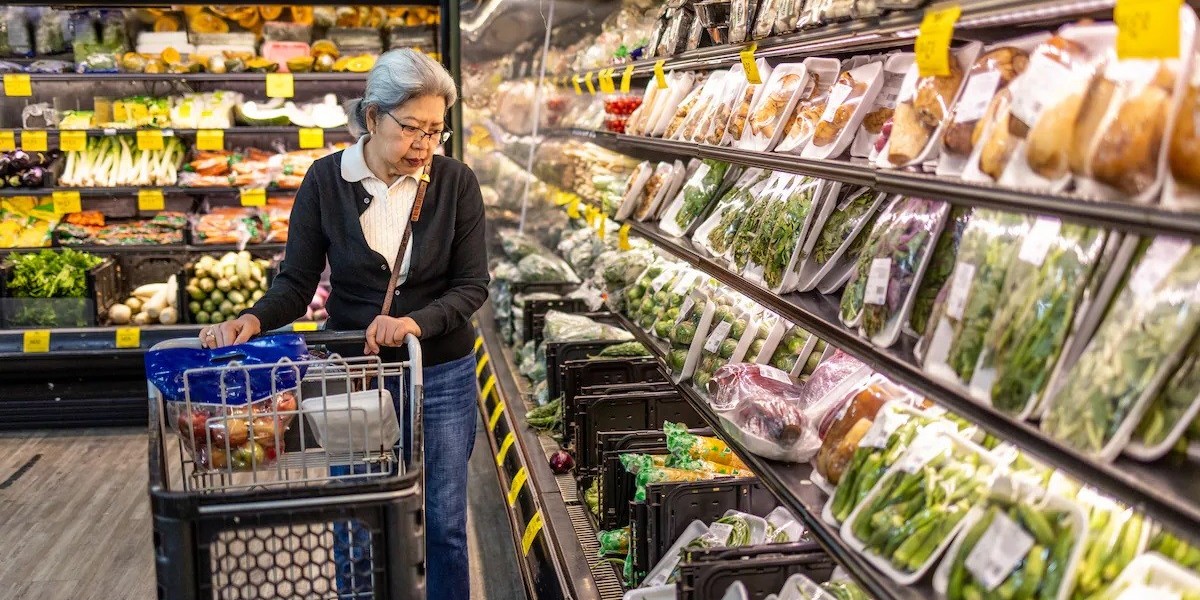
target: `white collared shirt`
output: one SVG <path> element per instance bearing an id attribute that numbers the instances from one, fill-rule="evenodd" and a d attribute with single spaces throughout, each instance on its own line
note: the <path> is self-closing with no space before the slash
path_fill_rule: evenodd
<path id="1" fill-rule="evenodd" d="M 363 135 L 355 145 L 344 150 L 341 163 L 341 176 L 348 182 L 360 182 L 372 197 L 357 200 L 369 204 L 360 217 L 360 224 L 368 245 L 387 260 L 390 268 L 395 269 L 395 261 L 415 199 L 419 181 L 416 175 L 404 175 L 390 186 L 375 176 L 366 164 L 363 149 L 370 135 Z M 410 239 L 401 267 L 401 272 L 398 284 L 406 280 L 410 266 L 413 243 Z"/>

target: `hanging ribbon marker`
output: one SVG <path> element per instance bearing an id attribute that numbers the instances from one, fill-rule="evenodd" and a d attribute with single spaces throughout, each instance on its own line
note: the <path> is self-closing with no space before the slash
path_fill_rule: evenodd
<path id="1" fill-rule="evenodd" d="M 630 64 L 625 68 L 620 87 L 621 93 L 628 94 L 631 90 L 632 77 L 634 70 L 634 65 Z"/>
<path id="2" fill-rule="evenodd" d="M 493 373 L 485 382 L 484 386 L 481 390 L 481 397 L 485 399 L 493 392 L 497 382 L 496 377 Z"/>
<path id="3" fill-rule="evenodd" d="M 619 228 L 618 248 L 623 251 L 627 251 L 631 249 L 629 241 L 630 224 L 624 224 Z"/>
<path id="4" fill-rule="evenodd" d="M 664 71 L 665 60 L 658 60 L 654 66 L 654 74 L 658 89 L 667 89 L 667 84 L 666 77 Z"/>
<path id="5" fill-rule="evenodd" d="M 754 86 L 763 83 L 757 66 L 755 54 L 757 50 L 757 42 L 751 44 L 748 48 L 740 52 L 740 58 L 747 81 Z"/>
<path id="6" fill-rule="evenodd" d="M 575 75 L 572 77 L 572 81 L 576 95 L 582 95 L 581 81 L 579 75 Z"/>
<path id="7" fill-rule="evenodd" d="M 584 79 L 589 95 L 595 95 L 596 91 L 595 86 L 593 82 L 593 72 L 588 71 L 586 74 Z"/>
<path id="8" fill-rule="evenodd" d="M 1118 59 L 1145 59 L 1158 60 L 1175 59 L 1179 57 L 1181 28 L 1180 16 L 1181 4 L 1179 0 L 1117 0 L 1114 10 L 1114 20 L 1118 27 L 1116 50 Z"/>
<path id="9" fill-rule="evenodd" d="M 950 46 L 953 36 L 955 24 L 961 15 L 961 7 L 954 5 L 943 8 L 926 10 L 914 47 L 920 77 L 944 77 L 950 75 Z"/>

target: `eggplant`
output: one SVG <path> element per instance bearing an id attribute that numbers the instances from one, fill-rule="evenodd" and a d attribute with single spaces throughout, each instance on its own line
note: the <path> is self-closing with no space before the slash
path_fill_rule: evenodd
<path id="1" fill-rule="evenodd" d="M 20 179 L 22 186 L 29 188 L 38 188 L 43 186 L 45 175 L 45 169 L 41 167 L 34 167 L 26 171 L 25 171 L 20 174 Z"/>
<path id="2" fill-rule="evenodd" d="M 10 157 L 10 171 L 19 171 L 27 169 L 34 165 L 32 163 L 33 159 L 29 153 L 19 149 L 11 152 Z"/>
<path id="3" fill-rule="evenodd" d="M 10 170 L 11 160 L 9 153 L 0 153 L 0 176 L 6 176 Z"/>

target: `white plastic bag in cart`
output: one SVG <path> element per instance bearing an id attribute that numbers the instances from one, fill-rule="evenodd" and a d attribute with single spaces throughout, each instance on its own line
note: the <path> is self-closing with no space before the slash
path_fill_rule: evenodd
<path id="1" fill-rule="evenodd" d="M 318 443 L 331 455 L 363 454 L 381 450 L 390 450 L 399 441 L 401 434 L 396 411 L 391 394 L 386 388 L 308 398 L 301 401 L 301 409 Z"/>

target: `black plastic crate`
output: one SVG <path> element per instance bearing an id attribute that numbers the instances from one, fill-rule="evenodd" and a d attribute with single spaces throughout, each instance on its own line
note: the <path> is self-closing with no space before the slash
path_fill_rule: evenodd
<path id="1" fill-rule="evenodd" d="M 179 309 L 180 323 L 196 323 L 195 316 L 188 305 L 193 301 L 186 289 L 193 275 L 195 264 L 198 258 L 193 255 L 192 259 L 188 261 L 177 275 L 177 280 L 179 288 L 177 301 Z M 279 263 L 277 259 L 280 254 L 277 250 L 256 248 L 251 246 L 246 248 L 253 259 L 266 259 L 271 263 L 264 271 L 265 281 L 260 289 L 264 292 L 269 288 L 274 278 L 279 273 Z M 201 252 L 202 255 L 210 255 L 218 259 L 228 253 L 214 250 L 213 252 Z"/>
<path id="2" fill-rule="evenodd" d="M 632 383 L 643 383 L 664 382 L 668 380 L 657 359 L 648 357 L 635 359 L 621 358 L 568 361 L 562 365 L 563 383 L 561 390 L 565 418 L 568 422 L 576 411 L 575 398 L 583 393 L 584 388 L 592 386 Z M 564 433 L 564 445 L 572 441 L 572 432 L 569 425 Z"/>
<path id="3" fill-rule="evenodd" d="M 729 586 L 738 581 L 745 585 L 750 599 L 761 600 L 772 594 L 778 593 L 792 574 L 802 574 L 816 582 L 827 581 L 837 565 L 817 544 L 810 542 L 795 542 L 791 543 L 737 548 L 711 549 L 693 553 L 680 566 L 680 576 L 675 588 L 678 600 L 702 600 L 722 597 Z"/>
<path id="4" fill-rule="evenodd" d="M 633 500 L 636 484 L 636 476 L 626 471 L 620 459 L 621 455 L 628 453 L 655 454 L 664 454 L 668 452 L 665 433 L 660 430 L 630 432 L 622 431 L 616 432 L 604 431 L 598 432 L 599 459 L 598 486 L 600 513 L 598 521 L 602 529 L 612 529 L 629 524 L 629 503 Z M 698 435 L 712 435 L 711 429 L 706 428 L 690 429 L 689 432 Z"/>
<path id="5" fill-rule="evenodd" d="M 11 266 L 6 261 L 0 265 L 0 328 L 55 328 L 92 327 L 102 324 L 104 320 L 100 315 L 105 315 L 112 305 L 122 300 L 121 296 L 123 292 L 120 267 L 114 259 L 105 257 L 101 263 L 86 273 L 86 295 L 81 298 L 22 298 L 12 297 L 8 286 L 11 275 Z"/>
<path id="6" fill-rule="evenodd" d="M 609 346 L 624 342 L 612 340 L 596 340 L 592 341 L 555 342 L 546 344 L 544 350 L 546 366 L 548 397 L 554 400 L 562 391 L 563 385 L 561 369 L 563 364 L 568 361 L 586 360 L 602 351 Z"/>
<path id="7" fill-rule="evenodd" d="M 660 560 L 692 521 L 699 520 L 708 524 L 720 518 L 730 509 L 757 516 L 764 517 L 778 506 L 777 498 L 756 478 L 724 478 L 709 481 L 656 483 L 647 485 L 646 502 L 634 502 L 631 506 L 631 543 L 637 545 L 635 569 L 645 573 Z"/>
<path id="8" fill-rule="evenodd" d="M 131 249 L 122 250 L 116 257 L 121 269 L 128 291 L 145 284 L 164 283 L 173 275 L 177 277 L 190 260 L 188 252 L 184 247 L 176 249 L 153 250 Z"/>
<path id="9" fill-rule="evenodd" d="M 576 398 L 576 412 L 564 414 L 567 428 L 572 429 L 575 442 L 575 471 L 578 476 L 594 477 L 598 473 L 600 454 L 598 443 L 598 431 L 637 431 L 662 429 L 664 422 L 673 422 L 691 426 L 701 425 L 703 421 L 690 404 L 677 391 L 616 395 L 584 395 Z"/>

